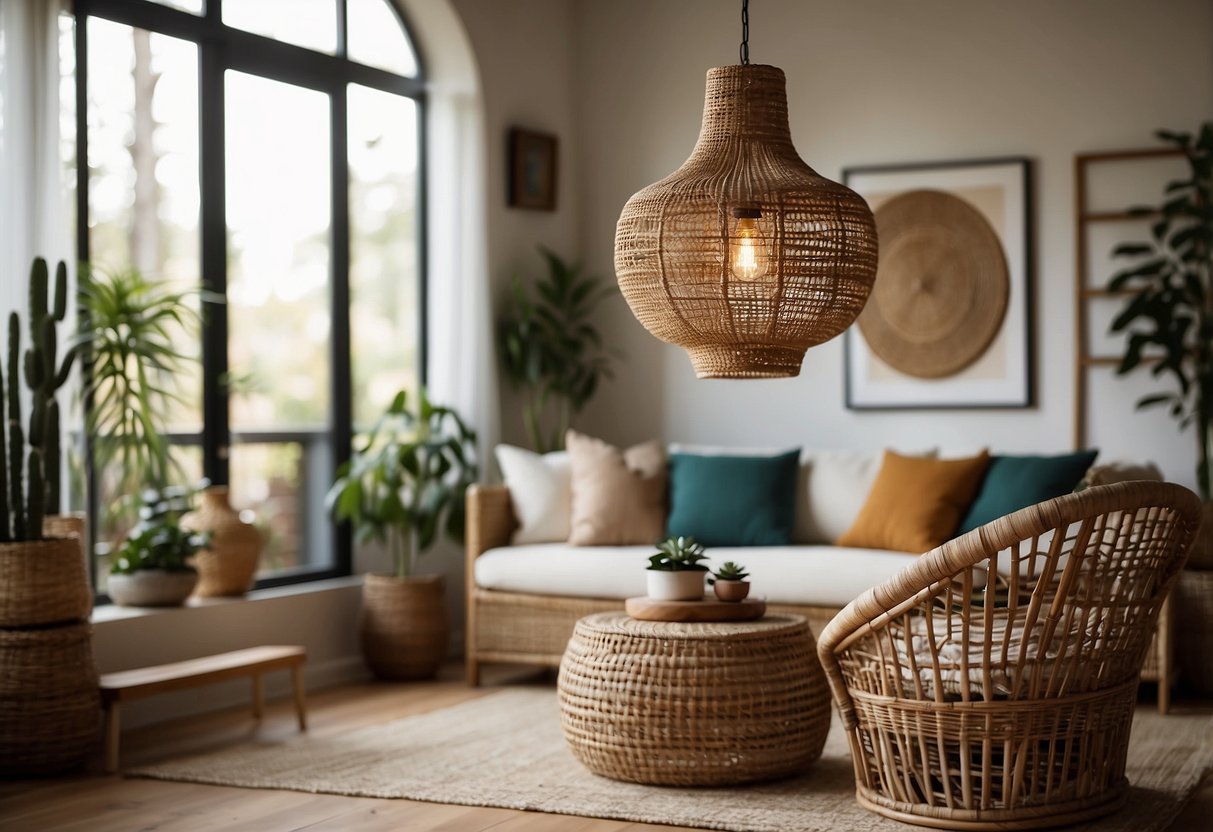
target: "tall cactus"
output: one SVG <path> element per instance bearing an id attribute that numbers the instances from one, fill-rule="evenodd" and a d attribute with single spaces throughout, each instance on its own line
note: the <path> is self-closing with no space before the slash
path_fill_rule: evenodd
<path id="1" fill-rule="evenodd" d="M 59 362 L 57 324 L 65 319 L 67 308 L 67 265 L 61 262 L 56 269 L 53 307 L 48 306 L 49 271 L 45 260 L 38 258 L 31 269 L 29 302 L 31 346 L 22 354 L 20 316 L 14 311 L 9 316 L 6 364 L 7 373 L 0 372 L 0 466 L 0 542 L 38 540 L 42 538 L 42 522 L 46 513 L 60 511 L 61 485 L 60 409 L 54 397 L 56 392 L 68 379 L 77 348 L 70 349 Z M 23 428 L 19 373 L 23 369 L 31 397 L 31 410 L 27 436 Z"/>
<path id="2" fill-rule="evenodd" d="M 47 262 L 42 258 L 36 258 L 31 268 L 29 292 L 30 348 L 24 354 L 25 381 L 31 392 L 31 410 L 28 434 L 28 444 L 39 453 L 39 460 L 45 491 L 36 495 L 47 513 L 58 513 L 61 509 L 61 456 L 58 408 L 55 404 L 55 394 L 68 380 L 77 348 L 70 348 L 59 363 L 57 325 L 65 319 L 67 310 L 67 267 L 60 261 L 55 272 L 53 307 L 49 306 L 49 273 Z M 34 467 L 32 458 L 29 466 L 31 477 Z M 31 483 L 31 500 L 35 497 Z"/>

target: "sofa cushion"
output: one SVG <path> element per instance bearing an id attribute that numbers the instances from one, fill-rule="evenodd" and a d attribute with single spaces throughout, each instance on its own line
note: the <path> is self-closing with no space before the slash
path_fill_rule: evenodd
<path id="1" fill-rule="evenodd" d="M 664 448 L 654 440 L 622 450 L 601 440 L 568 430 L 565 443 L 569 453 L 572 484 L 572 495 L 569 542 L 579 546 L 654 544 L 662 538 L 665 529 L 667 497 L 667 468 Z"/>
<path id="2" fill-rule="evenodd" d="M 795 504 L 799 449 L 774 456 L 705 455 L 676 453 L 670 457 L 670 513 L 667 523 L 667 534 L 671 536 L 690 536 L 709 547 L 736 546 L 786 545 L 790 542 Z"/>
<path id="3" fill-rule="evenodd" d="M 571 496 L 571 477 L 568 453 L 563 451 L 540 455 L 530 450 L 502 444 L 496 447 L 496 456 L 505 485 L 509 488 L 514 513 L 519 523 L 511 541 L 516 544 L 568 541 L 570 532 Z"/>
<path id="4" fill-rule="evenodd" d="M 975 495 L 989 463 L 989 455 L 983 450 L 979 455 L 962 459 L 934 460 L 901 456 L 886 450 L 879 474 L 854 524 L 838 541 L 839 546 L 878 548 L 925 553 L 952 537 Z"/>
<path id="5" fill-rule="evenodd" d="M 1070 454 L 1055 456 L 993 456 L 978 493 L 960 525 L 957 533 L 963 533 L 1021 509 L 1072 492 L 1094 462 L 1099 451 L 1087 450 Z"/>
<path id="6" fill-rule="evenodd" d="M 913 561 L 910 555 L 882 550 L 850 549 L 828 546 L 794 546 L 786 547 L 717 547 L 706 551 L 713 570 L 728 559 L 743 564 L 750 574 L 753 597 L 764 597 L 769 603 L 841 607 L 869 588 L 886 580 Z M 621 599 L 646 595 L 645 569 L 654 547 L 642 546 L 584 548 L 563 544 L 539 544 L 491 549 L 475 560 L 475 584 L 481 588 L 531 594 Z"/>

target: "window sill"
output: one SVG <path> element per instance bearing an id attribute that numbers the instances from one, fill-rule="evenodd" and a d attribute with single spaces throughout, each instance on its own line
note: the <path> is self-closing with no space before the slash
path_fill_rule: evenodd
<path id="1" fill-rule="evenodd" d="M 90 620 L 95 624 L 139 618 L 186 613 L 196 609 L 253 603 L 288 597 L 343 590 L 361 585 L 362 575 L 342 577 L 254 590 L 243 596 L 207 598 L 190 598 L 184 606 L 168 607 L 124 607 L 111 602 L 95 607 Z"/>

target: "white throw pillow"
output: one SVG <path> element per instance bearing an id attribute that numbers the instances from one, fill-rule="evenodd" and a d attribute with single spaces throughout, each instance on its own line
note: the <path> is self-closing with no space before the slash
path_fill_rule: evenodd
<path id="1" fill-rule="evenodd" d="M 863 506 L 879 471 L 884 451 L 822 450 L 807 450 L 802 454 L 792 541 L 798 544 L 832 545 L 851 527 Z M 938 455 L 936 449 L 910 455 L 933 458 Z"/>
<path id="2" fill-rule="evenodd" d="M 520 524 L 511 538 L 513 545 L 567 541 L 570 533 L 571 497 L 571 477 L 568 453 L 561 451 L 541 455 L 529 450 L 503 444 L 496 447 L 495 453 L 505 484 L 509 489 L 515 515 Z"/>

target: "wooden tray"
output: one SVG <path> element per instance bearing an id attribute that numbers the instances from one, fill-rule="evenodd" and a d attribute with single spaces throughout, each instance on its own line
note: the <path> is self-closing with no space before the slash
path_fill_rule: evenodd
<path id="1" fill-rule="evenodd" d="M 703 599 L 695 601 L 670 601 L 656 600 L 646 597 L 628 598 L 625 603 L 626 612 L 633 618 L 640 620 L 674 622 L 714 622 L 755 620 L 762 617 L 767 609 L 765 599 L 747 598 L 739 602 L 723 602 L 710 595 L 705 595 Z"/>

